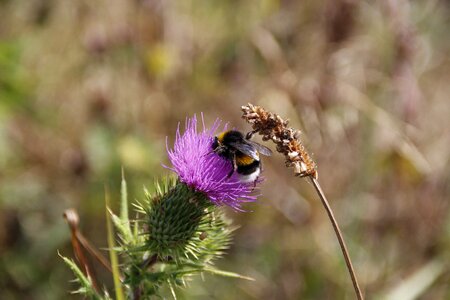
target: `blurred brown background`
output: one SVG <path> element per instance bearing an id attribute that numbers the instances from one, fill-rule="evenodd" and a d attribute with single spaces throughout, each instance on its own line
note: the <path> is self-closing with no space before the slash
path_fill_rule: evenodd
<path id="1" fill-rule="evenodd" d="M 165 136 L 172 142 L 177 123 L 196 113 L 204 112 L 208 125 L 217 117 L 246 132 L 250 127 L 240 119 L 240 106 L 250 101 L 291 119 L 291 125 L 303 130 L 305 143 L 319 165 L 319 179 L 340 222 L 363 290 L 369 299 L 450 299 L 450 219 L 449 215 L 450 139 L 450 1 L 373 1 L 339 0 L 313 1 L 222 1 L 82 0 L 76 1 L 0 0 L 0 299 L 63 299 L 77 286 L 69 282 L 74 277 L 56 253 L 72 256 L 69 231 L 61 215 L 66 208 L 75 207 L 80 213 L 82 230 L 97 247 L 106 247 L 103 192 L 104 183 L 109 185 L 117 201 L 121 165 L 125 170 L 131 200 L 143 198 L 142 185 L 151 186 L 154 179 L 169 172 L 160 165 L 167 162 Z M 186 299 L 353 299 L 353 292 L 340 250 L 323 208 L 308 183 L 292 176 L 292 171 L 285 168 L 280 155 L 264 159 L 266 180 L 259 203 L 245 206 L 250 212 L 228 214 L 238 226 L 233 247 L 218 266 L 256 278 L 251 282 L 211 276 L 199 277 L 179 296 Z M 110 287 L 110 275 L 99 268 L 99 274 Z"/>

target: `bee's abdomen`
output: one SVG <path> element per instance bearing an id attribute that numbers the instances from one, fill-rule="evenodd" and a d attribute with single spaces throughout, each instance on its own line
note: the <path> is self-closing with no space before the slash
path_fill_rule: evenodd
<path id="1" fill-rule="evenodd" d="M 252 164 L 255 160 L 251 157 L 240 152 L 237 152 L 235 157 L 236 161 L 236 163 L 238 166 L 243 165 L 248 165 Z"/>
<path id="2" fill-rule="evenodd" d="M 241 174 L 242 175 L 248 175 L 253 173 L 257 170 L 258 170 L 260 166 L 260 162 L 252 159 L 252 162 L 249 164 L 239 164 L 238 160 L 237 162 L 237 173 Z"/>

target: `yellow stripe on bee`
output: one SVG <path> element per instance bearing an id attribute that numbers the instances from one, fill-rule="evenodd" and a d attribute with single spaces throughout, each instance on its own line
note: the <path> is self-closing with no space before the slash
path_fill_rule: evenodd
<path id="1" fill-rule="evenodd" d="M 243 156 L 236 156 L 236 164 L 239 165 L 243 166 L 245 165 L 249 165 L 254 162 L 254 159 L 252 157 L 245 155 L 241 155 Z"/>
<path id="2" fill-rule="evenodd" d="M 221 142 L 223 141 L 224 137 L 229 131 L 224 131 L 217 135 L 218 141 Z"/>

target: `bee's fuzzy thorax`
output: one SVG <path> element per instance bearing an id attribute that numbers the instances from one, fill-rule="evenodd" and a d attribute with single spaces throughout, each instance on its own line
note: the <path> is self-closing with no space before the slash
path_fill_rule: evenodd
<path id="1" fill-rule="evenodd" d="M 224 138 L 229 131 L 228 129 L 228 131 L 224 131 L 222 132 L 217 135 L 217 140 L 220 142 L 218 143 L 222 143 L 224 139 Z"/>

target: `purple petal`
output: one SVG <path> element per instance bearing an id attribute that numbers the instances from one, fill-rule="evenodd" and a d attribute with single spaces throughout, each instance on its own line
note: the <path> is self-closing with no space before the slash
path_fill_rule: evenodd
<path id="1" fill-rule="evenodd" d="M 179 125 L 176 133 L 176 137 L 173 149 L 167 149 L 168 155 L 173 167 L 169 168 L 178 174 L 180 180 L 198 191 L 205 193 L 212 202 L 217 205 L 227 205 L 237 210 L 241 210 L 240 208 L 242 203 L 255 201 L 257 196 L 252 194 L 254 187 L 254 183 L 242 183 L 235 172 L 231 177 L 227 177 L 232 169 L 232 163 L 216 154 L 212 149 L 215 133 L 218 129 L 220 125 L 220 120 L 216 120 L 209 130 L 205 128 L 204 121 L 202 115 L 203 130 L 198 133 L 197 124 L 197 118 L 195 116 L 186 120 L 185 131 L 181 135 Z"/>

